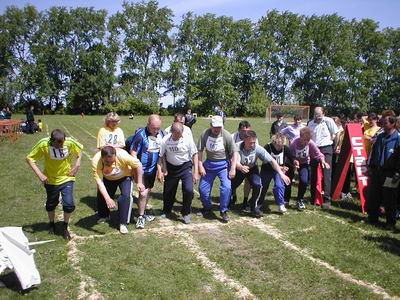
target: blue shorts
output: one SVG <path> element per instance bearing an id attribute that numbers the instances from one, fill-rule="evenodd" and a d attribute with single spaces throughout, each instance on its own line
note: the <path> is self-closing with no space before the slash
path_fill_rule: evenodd
<path id="1" fill-rule="evenodd" d="M 60 195 L 61 192 L 62 200 L 63 211 L 67 213 L 72 213 L 75 209 L 74 201 L 73 196 L 73 189 L 74 181 L 69 181 L 59 185 L 55 185 L 45 184 L 46 191 L 47 195 L 46 207 L 46 211 L 50 212 L 55 210 L 56 207 L 59 203 Z"/>

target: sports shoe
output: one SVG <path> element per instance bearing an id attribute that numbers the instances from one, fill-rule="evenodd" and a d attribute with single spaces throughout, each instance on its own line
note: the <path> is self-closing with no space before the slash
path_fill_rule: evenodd
<path id="1" fill-rule="evenodd" d="M 145 225 L 145 220 L 146 220 L 144 216 L 139 216 L 136 224 L 136 228 L 139 229 L 144 229 Z"/>
<path id="2" fill-rule="evenodd" d="M 56 232 L 55 223 L 53 222 L 49 222 L 49 226 L 48 233 L 53 235 L 57 233 Z"/>
<path id="3" fill-rule="evenodd" d="M 302 200 L 298 200 L 296 205 L 297 207 L 298 208 L 296 209 L 303 210 L 306 208 L 304 201 L 305 200 L 300 199 Z"/>
<path id="4" fill-rule="evenodd" d="M 255 216 L 253 217 L 260 218 L 264 215 L 263 214 L 262 211 L 257 207 L 255 207 L 255 208 L 252 212 L 252 214 Z"/>
<path id="5" fill-rule="evenodd" d="M 347 200 L 351 201 L 352 199 L 353 201 L 352 195 L 349 191 L 347 194 Z"/>
<path id="6" fill-rule="evenodd" d="M 282 214 L 287 212 L 287 210 L 285 206 L 286 205 L 279 205 L 279 209 L 278 209 L 281 214 L 282 212 Z"/>
<path id="7" fill-rule="evenodd" d="M 66 240 L 70 241 L 72 238 L 69 231 L 67 227 L 65 227 L 63 231 L 63 238 Z"/>
<path id="8" fill-rule="evenodd" d="M 184 224 L 190 224 L 191 222 L 191 217 L 188 213 L 188 215 L 183 216 L 183 220 Z"/>
<path id="9" fill-rule="evenodd" d="M 242 212 L 243 211 L 247 211 L 250 207 L 248 203 L 248 201 L 243 201 L 243 203 L 241 207 Z"/>
<path id="10" fill-rule="evenodd" d="M 101 224 L 109 221 L 110 220 L 110 216 L 102 218 L 100 218 L 97 220 L 97 224 Z"/>
<path id="11" fill-rule="evenodd" d="M 150 222 L 154 220 L 156 218 L 154 217 L 156 216 L 145 213 L 144 216 L 146 220 L 146 221 Z"/>
<path id="12" fill-rule="evenodd" d="M 342 192 L 341 195 L 341 201 L 345 201 L 349 199 L 347 199 L 347 194 Z"/>
<path id="13" fill-rule="evenodd" d="M 129 232 L 127 226 L 124 224 L 120 224 L 119 230 L 121 234 L 127 234 Z"/>
<path id="14" fill-rule="evenodd" d="M 226 212 L 221 212 L 220 215 L 222 219 L 222 222 L 227 223 L 228 223 L 229 219 L 228 213 Z"/>

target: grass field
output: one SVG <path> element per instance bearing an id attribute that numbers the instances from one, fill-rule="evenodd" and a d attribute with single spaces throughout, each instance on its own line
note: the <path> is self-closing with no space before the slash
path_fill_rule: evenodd
<path id="1" fill-rule="evenodd" d="M 146 225 L 146 230 L 136 230 L 133 224 L 129 225 L 129 234 L 122 236 L 117 229 L 117 215 L 114 211 L 110 224 L 96 224 L 96 186 L 91 174 L 90 157 L 95 153 L 97 132 L 103 123 L 101 116 L 88 116 L 83 120 L 78 116 L 43 116 L 44 132 L 33 135 L 24 135 L 14 144 L 0 142 L 0 163 L 2 172 L 0 184 L 1 196 L 0 226 L 22 226 L 30 241 L 46 240 L 56 238 L 55 242 L 36 246 L 35 260 L 42 278 L 42 284 L 24 295 L 24 299 L 232 299 L 240 298 L 259 299 L 376 299 L 400 297 L 400 236 L 363 223 L 358 201 L 335 204 L 329 212 L 309 206 L 302 213 L 294 209 L 294 200 L 286 215 L 279 215 L 270 192 L 266 197 L 273 211 L 260 219 L 254 219 L 235 211 L 230 212 L 231 220 L 228 224 L 220 223 L 216 196 L 215 209 L 215 219 L 206 220 L 196 214 L 202 206 L 196 191 L 193 203 L 192 225 L 184 225 L 178 212 L 181 205 L 181 191 L 177 192 L 176 216 L 174 220 L 158 219 Z M 44 209 L 45 191 L 25 161 L 25 157 L 35 143 L 55 128 L 63 129 L 85 146 L 81 168 L 78 174 L 75 189 L 76 210 L 72 217 L 70 226 L 75 238 L 68 243 L 60 236 L 49 236 L 47 232 L 47 216 Z M 22 297 L 14 273 L 8 272 L 0 276 L 6 287 L 0 289 L 0 299 L 12 299 Z M 121 126 L 127 138 L 136 128 L 145 126 L 146 117 L 136 117 L 133 121 L 123 116 Z M 250 119 L 262 145 L 267 142 L 269 127 L 262 119 Z M 159 214 L 162 206 L 162 186 L 157 182 L 151 200 L 154 214 Z M 206 120 L 199 120 L 194 126 L 195 139 L 208 124 Z M 228 120 L 225 128 L 232 132 L 237 128 L 238 120 Z M 163 127 L 167 127 L 172 121 L 172 117 L 163 117 Z M 238 189 L 239 203 L 243 192 Z M 212 195 L 217 196 L 217 184 Z M 63 213 L 59 208 L 57 213 L 60 217 Z M 136 221 L 136 206 L 133 216 Z"/>

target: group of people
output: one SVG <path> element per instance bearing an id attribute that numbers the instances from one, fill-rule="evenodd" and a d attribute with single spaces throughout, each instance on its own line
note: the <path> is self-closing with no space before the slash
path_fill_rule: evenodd
<path id="1" fill-rule="evenodd" d="M 237 203 L 236 189 L 245 181 L 242 209 L 249 208 L 253 217 L 259 217 L 270 208 L 265 203 L 265 197 L 272 179 L 274 180 L 273 194 L 280 213 L 285 213 L 291 197 L 291 186 L 297 170 L 299 182 L 295 206 L 300 210 L 305 208 L 304 196 L 310 182 L 311 200 L 316 196 L 317 167 L 321 165 L 323 172 L 323 208 L 329 209 L 331 204 L 331 168 L 338 153 L 343 133 L 343 124 L 325 115 L 322 106 L 314 109 L 314 117 L 304 126 L 300 116 L 295 116 L 293 124 L 287 125 L 283 120 L 283 115 L 279 115 L 271 127 L 271 141 L 263 147 L 258 144 L 257 135 L 248 121 L 240 121 L 237 133 L 230 134 L 224 127 L 223 117 L 217 114 L 210 119 L 210 127 L 204 130 L 196 143 L 190 127 L 185 125 L 185 114 L 177 113 L 171 126 L 161 131 L 162 120 L 159 115 L 150 115 L 145 127 L 138 129 L 126 139 L 119 125 L 120 117 L 114 112 L 106 114 L 104 127 L 99 130 L 97 138 L 97 152 L 92 159 L 93 174 L 97 187 L 97 207 L 98 223 L 106 222 L 110 216 L 110 210 L 117 208 L 119 217 L 119 232 L 126 234 L 131 217 L 133 180 L 136 184 L 138 213 L 136 228 L 141 229 L 156 217 L 147 212 L 150 193 L 156 178 L 163 184 L 163 206 L 160 218 L 167 218 L 171 216 L 179 183 L 182 182 L 182 217 L 185 224 L 191 224 L 191 208 L 194 195 L 194 184 L 198 183 L 203 216 L 212 214 L 211 190 L 217 176 L 220 182 L 219 195 L 219 210 L 222 223 L 229 221 L 228 211 Z M 27 162 L 44 185 L 47 193 L 46 209 L 48 213 L 51 233 L 55 231 L 54 212 L 61 196 L 64 213 L 63 235 L 67 239 L 71 239 L 68 227 L 68 219 L 75 208 L 73 198 L 73 185 L 80 163 L 83 146 L 75 140 L 66 136 L 62 130 L 54 129 L 49 138 L 44 138 L 37 143 L 27 157 Z M 376 115 L 371 114 L 367 120 L 362 119 L 367 142 L 372 144 L 369 163 L 371 169 L 370 192 L 367 203 L 369 221 L 376 222 L 379 215 L 379 206 L 384 205 L 386 209 L 387 223 L 394 226 L 397 201 L 400 164 L 400 135 L 396 129 L 396 117 L 385 112 L 381 117 L 383 129 L 376 129 Z M 36 162 L 44 157 L 44 172 L 37 167 Z M 119 187 L 120 193 L 116 204 L 114 197 Z M 389 189 L 386 178 L 390 178 L 392 184 Z M 262 164 L 259 170 L 258 159 Z"/>

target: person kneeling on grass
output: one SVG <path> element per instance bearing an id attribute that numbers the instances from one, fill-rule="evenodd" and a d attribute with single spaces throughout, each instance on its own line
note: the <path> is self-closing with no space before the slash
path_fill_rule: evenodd
<path id="1" fill-rule="evenodd" d="M 137 189 L 140 193 L 145 189 L 142 183 L 142 167 L 140 162 L 137 158 L 130 155 L 125 150 L 108 146 L 104 146 L 101 151 L 96 153 L 92 160 L 92 167 L 97 188 L 98 223 L 102 223 L 109 219 L 110 213 L 110 209 L 114 209 L 116 205 L 113 199 L 118 186 L 122 194 L 118 197 L 119 229 L 122 234 L 128 233 L 127 225 L 129 222 L 128 218 L 130 208 L 130 199 L 132 175 L 136 180 Z M 104 177 L 102 180 L 100 176 Z"/>
<path id="2" fill-rule="evenodd" d="M 283 182 L 282 178 L 280 173 L 276 171 L 272 164 L 263 164 L 261 168 L 261 174 L 263 189 L 260 197 L 263 202 L 271 181 L 274 178 L 274 185 L 273 192 L 276 204 L 278 204 L 280 213 L 285 213 L 287 210 L 285 206 L 285 202 L 289 203 L 291 192 L 291 178 L 293 178 L 293 160 L 288 147 L 284 145 L 285 139 L 285 135 L 278 133 L 272 136 L 272 142 L 264 146 L 264 148 L 274 159 L 278 165 L 280 170 L 289 178 L 289 183 Z"/>
<path id="3" fill-rule="evenodd" d="M 258 218 L 262 216 L 262 207 L 263 203 L 262 192 L 261 192 L 263 188 L 257 164 L 258 157 L 264 164 L 271 164 L 272 167 L 277 173 L 285 184 L 290 184 L 290 179 L 282 171 L 277 163 L 269 153 L 262 147 L 257 144 L 257 137 L 254 131 L 251 130 L 244 132 L 244 141 L 238 144 L 240 159 L 236 164 L 237 173 L 235 177 L 232 181 L 232 187 L 234 191 L 242 182 L 246 177 L 249 181 L 253 191 L 250 201 L 250 207 L 253 215 Z"/>
<path id="4" fill-rule="evenodd" d="M 161 216 L 166 217 L 171 213 L 173 206 L 179 181 L 182 180 L 182 188 L 183 200 L 182 213 L 184 224 L 191 224 L 190 214 L 193 197 L 193 183 L 197 183 L 199 179 L 198 170 L 198 157 L 196 145 L 194 143 L 192 136 L 184 135 L 184 126 L 179 122 L 175 122 L 171 127 L 170 133 L 164 137 L 161 144 L 159 164 L 162 171 L 158 173 L 158 179 L 164 183 L 163 196 L 163 210 Z M 194 172 L 191 170 L 194 165 Z"/>
<path id="5" fill-rule="evenodd" d="M 66 138 L 65 134 L 62 130 L 56 129 L 51 132 L 50 137 L 41 139 L 33 148 L 26 158 L 27 162 L 37 176 L 44 185 L 47 194 L 46 209 L 48 213 L 49 221 L 49 233 L 56 234 L 55 225 L 55 209 L 59 202 L 59 197 L 61 192 L 64 217 L 63 237 L 69 241 L 71 237 L 68 228 L 68 224 L 71 214 L 75 209 L 73 197 L 73 187 L 76 173 L 79 169 L 81 160 L 81 154 L 83 146 L 75 140 L 69 137 Z M 42 172 L 35 163 L 44 157 L 44 171 Z M 71 168 L 72 161 L 75 156 L 76 158 L 74 166 Z"/>
<path id="6" fill-rule="evenodd" d="M 309 167 L 311 159 L 319 161 L 322 165 L 323 168 L 329 168 L 330 166 L 325 162 L 325 158 L 324 154 L 320 151 L 317 145 L 311 140 L 312 135 L 312 131 L 309 127 L 305 127 L 300 130 L 300 137 L 293 140 L 289 148 L 292 155 L 294 159 L 294 167 L 298 170 L 299 178 L 299 182 L 297 200 L 297 208 L 301 210 L 305 209 L 304 195 L 306 191 L 308 183 L 309 177 Z"/>

